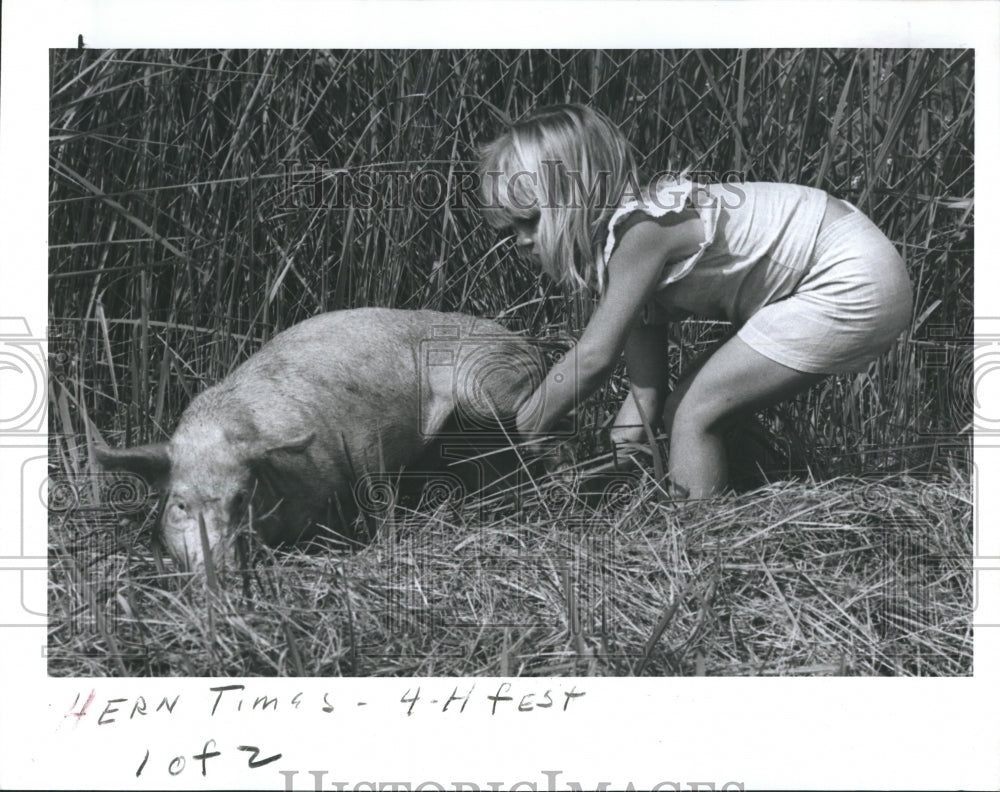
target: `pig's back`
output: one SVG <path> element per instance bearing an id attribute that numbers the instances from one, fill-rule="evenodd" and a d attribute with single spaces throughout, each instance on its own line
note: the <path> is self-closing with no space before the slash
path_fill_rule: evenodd
<path id="1" fill-rule="evenodd" d="M 364 471 L 397 468 L 416 456 L 427 442 L 418 432 L 420 398 L 412 325 L 396 312 L 383 309 L 360 309 L 327 313 L 308 319 L 280 333 L 237 369 L 222 383 L 245 403 L 261 435 L 274 438 L 295 437 L 311 431 L 317 435 L 310 455 L 337 478 L 349 478 Z"/>

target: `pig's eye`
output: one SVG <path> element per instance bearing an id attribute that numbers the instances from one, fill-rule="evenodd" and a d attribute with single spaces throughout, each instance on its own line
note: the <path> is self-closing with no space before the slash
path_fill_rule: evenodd
<path id="1" fill-rule="evenodd" d="M 188 514 L 186 505 L 180 501 L 172 501 L 169 505 L 169 510 L 168 517 L 175 519 L 184 519 Z"/>
<path id="2" fill-rule="evenodd" d="M 233 508 L 236 513 L 241 513 L 246 509 L 249 503 L 249 492 L 242 490 L 237 492 L 233 499 Z"/>

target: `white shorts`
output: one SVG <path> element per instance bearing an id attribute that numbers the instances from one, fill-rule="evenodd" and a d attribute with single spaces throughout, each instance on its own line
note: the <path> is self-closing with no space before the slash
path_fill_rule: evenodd
<path id="1" fill-rule="evenodd" d="M 913 303 L 912 288 L 902 260 L 892 243 L 863 213 L 852 206 L 853 211 L 833 222 L 819 234 L 806 274 L 793 293 L 756 311 L 738 331 L 738 336 L 754 350 L 783 365 L 807 373 L 834 373 L 864 370 L 871 361 L 890 348 L 897 337 L 910 326 Z"/>

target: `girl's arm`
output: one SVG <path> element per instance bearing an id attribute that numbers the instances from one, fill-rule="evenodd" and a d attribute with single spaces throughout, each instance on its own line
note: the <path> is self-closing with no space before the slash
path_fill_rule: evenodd
<path id="1" fill-rule="evenodd" d="M 642 424 L 643 416 L 654 428 L 659 424 L 668 389 L 668 374 L 665 355 L 668 343 L 667 325 L 646 326 L 637 323 L 633 328 L 626 342 L 624 352 L 630 385 L 630 389 L 616 417 L 610 433 L 611 440 L 616 443 L 635 442 L 645 439 L 645 432 Z"/>
<path id="2" fill-rule="evenodd" d="M 625 224 L 619 243 L 608 264 L 608 284 L 604 295 L 577 344 L 549 372 L 544 382 L 522 406 L 517 414 L 517 429 L 522 434 L 545 433 L 579 403 L 592 394 L 610 375 L 623 349 L 643 306 L 654 291 L 666 262 L 687 258 L 697 251 L 705 235 L 698 214 L 691 209 L 657 218 L 637 214 Z"/>

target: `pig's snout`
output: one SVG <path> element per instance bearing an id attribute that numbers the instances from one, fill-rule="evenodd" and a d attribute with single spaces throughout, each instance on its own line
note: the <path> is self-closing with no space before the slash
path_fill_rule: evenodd
<path id="1" fill-rule="evenodd" d="M 190 570 L 197 570 L 205 567 L 206 553 L 211 556 L 215 568 L 224 568 L 235 563 L 235 550 L 238 531 L 246 516 L 250 498 L 249 490 L 241 489 L 226 497 L 202 498 L 171 493 L 166 502 L 161 524 L 160 537 L 167 551 L 180 567 Z"/>

